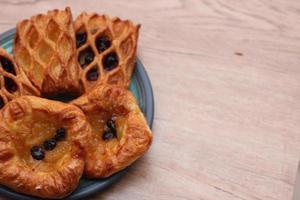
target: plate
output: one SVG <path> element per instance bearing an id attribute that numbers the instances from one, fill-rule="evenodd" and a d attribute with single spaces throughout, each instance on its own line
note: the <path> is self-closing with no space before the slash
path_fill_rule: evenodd
<path id="1" fill-rule="evenodd" d="M 130 86 L 130 90 L 131 90 L 138 101 L 139 105 L 145 116 L 150 127 L 152 127 L 153 120 L 154 114 L 154 100 L 152 88 L 151 83 L 143 65 L 139 59 L 137 59 L 135 70 L 132 77 L 132 81 Z M 104 189 L 115 182 L 125 174 L 127 169 L 125 169 L 107 178 L 98 180 L 88 179 L 81 178 L 79 185 L 75 191 L 64 199 L 73 200 L 81 199 L 98 192 Z M 12 29 L 0 35 L 0 46 L 5 49 L 12 54 L 13 40 L 15 33 L 15 29 Z M 0 194 L 7 197 L 14 199 L 31 200 L 37 200 L 41 198 L 38 198 L 21 194 L 13 191 L 4 186 L 0 186 Z"/>

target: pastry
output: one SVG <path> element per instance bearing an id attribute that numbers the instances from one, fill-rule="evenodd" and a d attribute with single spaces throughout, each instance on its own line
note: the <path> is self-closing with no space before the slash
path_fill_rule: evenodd
<path id="1" fill-rule="evenodd" d="M 72 103 L 82 109 L 82 110 L 86 115 L 87 119 L 91 126 L 93 139 L 90 142 L 87 152 L 85 170 L 84 172 L 88 178 L 101 178 L 109 176 L 128 166 L 143 154 L 150 146 L 152 139 L 152 134 L 142 113 L 133 95 L 128 90 L 123 87 L 119 87 L 112 85 L 100 85 L 85 95 L 74 101 Z"/>
<path id="2" fill-rule="evenodd" d="M 46 14 L 40 14 L 18 23 L 13 48 L 15 60 L 1 48 L 0 51 L 0 183 L 18 192 L 38 197 L 53 199 L 63 198 L 75 190 L 83 173 L 90 178 L 102 178 L 107 177 L 127 167 L 146 152 L 152 141 L 152 133 L 134 97 L 128 89 L 134 68 L 138 36 L 140 25 L 135 25 L 130 21 L 117 18 L 111 18 L 105 15 L 82 13 L 73 24 L 70 8 L 63 10 L 56 10 L 50 11 Z M 79 97 L 68 104 L 39 97 L 60 99 L 62 96 L 69 98 Z"/>
<path id="3" fill-rule="evenodd" d="M 77 95 L 81 93 L 82 88 L 79 81 L 79 73 L 80 68 L 77 61 L 75 41 L 75 36 L 70 8 L 66 8 L 65 10 L 56 10 L 50 11 L 46 14 L 40 14 L 18 23 L 14 43 L 14 55 L 17 65 L 21 67 L 32 82 L 41 92 L 43 96 L 55 96 L 60 94 Z"/>
<path id="4" fill-rule="evenodd" d="M 3 108 L 6 103 L 10 100 L 21 95 L 33 95 L 38 96 L 40 95 L 39 90 L 38 90 L 34 87 L 26 76 L 24 72 L 16 65 L 13 59 L 4 49 L 0 48 L 0 109 Z"/>
<path id="5" fill-rule="evenodd" d="M 84 168 L 85 147 L 90 139 L 91 133 L 90 127 L 83 113 L 77 107 L 63 103 L 32 96 L 22 96 L 11 101 L 1 110 L 0 115 L 0 183 L 18 192 L 49 199 L 61 198 L 69 194 L 76 188 Z"/>
<path id="6" fill-rule="evenodd" d="M 78 61 L 81 67 L 81 80 L 86 91 L 88 91 L 94 86 L 98 84 L 113 84 L 126 87 L 130 84 L 130 79 L 134 69 L 138 36 L 140 25 L 134 25 L 130 20 L 122 20 L 116 17 L 112 18 L 105 15 L 99 15 L 94 13 L 90 14 L 84 12 L 75 19 L 76 44 L 78 55 Z"/>

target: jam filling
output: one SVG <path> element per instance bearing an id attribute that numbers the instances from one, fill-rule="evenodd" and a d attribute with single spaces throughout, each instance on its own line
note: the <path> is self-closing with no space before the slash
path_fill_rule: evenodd
<path id="1" fill-rule="evenodd" d="M 107 36 L 101 36 L 103 37 L 99 37 L 97 38 L 95 43 L 98 51 L 100 53 L 104 51 L 110 47 L 111 46 L 111 42 Z"/>
<path id="2" fill-rule="evenodd" d="M 79 32 L 77 33 L 76 34 L 76 47 L 78 48 L 84 44 L 86 43 L 87 37 L 87 33 L 85 32 Z"/>
<path id="3" fill-rule="evenodd" d="M 87 80 L 91 81 L 95 81 L 98 80 L 99 74 L 98 67 L 96 66 L 92 68 L 88 71 L 86 76 Z"/>
<path id="4" fill-rule="evenodd" d="M 66 129 L 64 128 L 58 128 L 54 137 L 55 138 L 51 138 L 45 141 L 44 140 L 43 147 L 39 146 L 33 146 L 31 149 L 31 155 L 34 159 L 39 160 L 43 160 L 45 156 L 45 149 L 46 151 L 50 151 L 52 150 L 56 147 L 57 143 L 58 142 L 64 140 L 66 136 Z"/>
<path id="5" fill-rule="evenodd" d="M 5 87 L 8 92 L 12 93 L 16 91 L 17 91 L 18 87 L 14 80 L 8 77 L 4 77 L 4 83 Z"/>
<path id="6" fill-rule="evenodd" d="M 14 74 L 12 75 L 16 75 L 16 73 L 13 63 L 11 61 L 4 57 L 0 56 L 0 62 L 3 69 L 4 70 L 9 73 Z"/>
<path id="7" fill-rule="evenodd" d="M 88 47 L 88 48 L 84 50 L 79 53 L 78 60 L 82 68 L 84 68 L 89 64 L 92 62 L 93 62 L 95 56 L 91 48 L 92 47 Z"/>
<path id="8" fill-rule="evenodd" d="M 105 70 L 108 71 L 112 70 L 113 69 L 118 66 L 119 59 L 118 58 L 117 54 L 114 52 L 108 54 L 103 58 L 102 63 L 103 65 Z"/>

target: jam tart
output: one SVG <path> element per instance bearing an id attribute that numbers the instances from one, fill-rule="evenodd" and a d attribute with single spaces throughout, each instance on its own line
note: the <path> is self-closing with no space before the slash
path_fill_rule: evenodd
<path id="1" fill-rule="evenodd" d="M 22 96 L 11 101 L 0 111 L 0 183 L 18 192 L 45 198 L 61 198 L 71 193 L 77 186 L 84 169 L 85 161 L 85 150 L 88 146 L 88 142 L 91 138 L 91 130 L 85 116 L 80 109 L 72 105 L 60 102 L 32 96 Z"/>
<path id="2" fill-rule="evenodd" d="M 134 97 L 131 92 L 123 87 L 119 87 L 111 85 L 101 85 L 71 103 L 82 109 L 86 116 L 91 126 L 93 139 L 90 142 L 86 158 L 85 173 L 88 177 L 95 178 L 100 178 L 107 177 L 121 170 L 128 166 L 137 159 L 144 154 L 151 144 L 152 140 L 152 133 Z"/>

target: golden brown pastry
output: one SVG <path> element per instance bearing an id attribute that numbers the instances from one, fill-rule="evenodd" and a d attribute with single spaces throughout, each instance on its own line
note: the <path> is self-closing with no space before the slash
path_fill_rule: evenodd
<path id="1" fill-rule="evenodd" d="M 89 14 L 84 12 L 75 19 L 76 44 L 78 53 L 78 60 L 82 70 L 81 73 L 81 79 L 85 89 L 85 91 L 89 91 L 95 84 L 113 84 L 126 87 L 130 84 L 130 79 L 134 69 L 138 36 L 140 25 L 134 25 L 130 20 L 122 20 L 116 17 L 112 18 L 105 15 L 100 15 L 93 13 Z"/>
<path id="2" fill-rule="evenodd" d="M 138 158 L 143 155 L 150 145 L 152 140 L 152 134 L 142 113 L 134 97 L 131 92 L 124 88 L 111 85 L 102 85 L 97 87 L 93 90 L 71 103 L 80 107 L 86 115 L 87 119 L 91 125 L 93 138 L 90 143 L 87 153 L 85 170 L 85 174 L 89 177 L 94 178 L 101 178 L 109 176 L 118 171 L 128 166 Z"/>
<path id="3" fill-rule="evenodd" d="M 32 95 L 39 96 L 40 94 L 38 90 L 34 87 L 26 76 L 24 72 L 16 65 L 13 59 L 4 49 L 0 48 L 0 109 L 3 108 L 6 103 L 12 99 L 17 97 L 21 95 Z"/>
<path id="4" fill-rule="evenodd" d="M 14 42 L 14 56 L 17 64 L 21 67 L 32 82 L 45 96 L 54 96 L 63 93 L 73 95 L 81 94 L 81 88 L 79 80 L 79 72 L 80 68 L 77 61 L 75 41 L 75 35 L 73 25 L 72 17 L 69 7 L 64 10 L 56 10 L 50 11 L 46 14 L 41 14 L 34 16 L 29 19 L 21 21 L 17 25 L 16 36 Z"/>
<path id="5" fill-rule="evenodd" d="M 84 159 L 85 155 L 84 150 L 91 135 L 90 127 L 83 113 L 75 106 L 54 101 L 31 96 L 22 96 L 11 101 L 1 110 L 0 115 L 0 183 L 18 192 L 40 197 L 53 199 L 56 198 L 61 198 L 71 193 L 76 187 L 82 174 L 84 167 Z"/>

